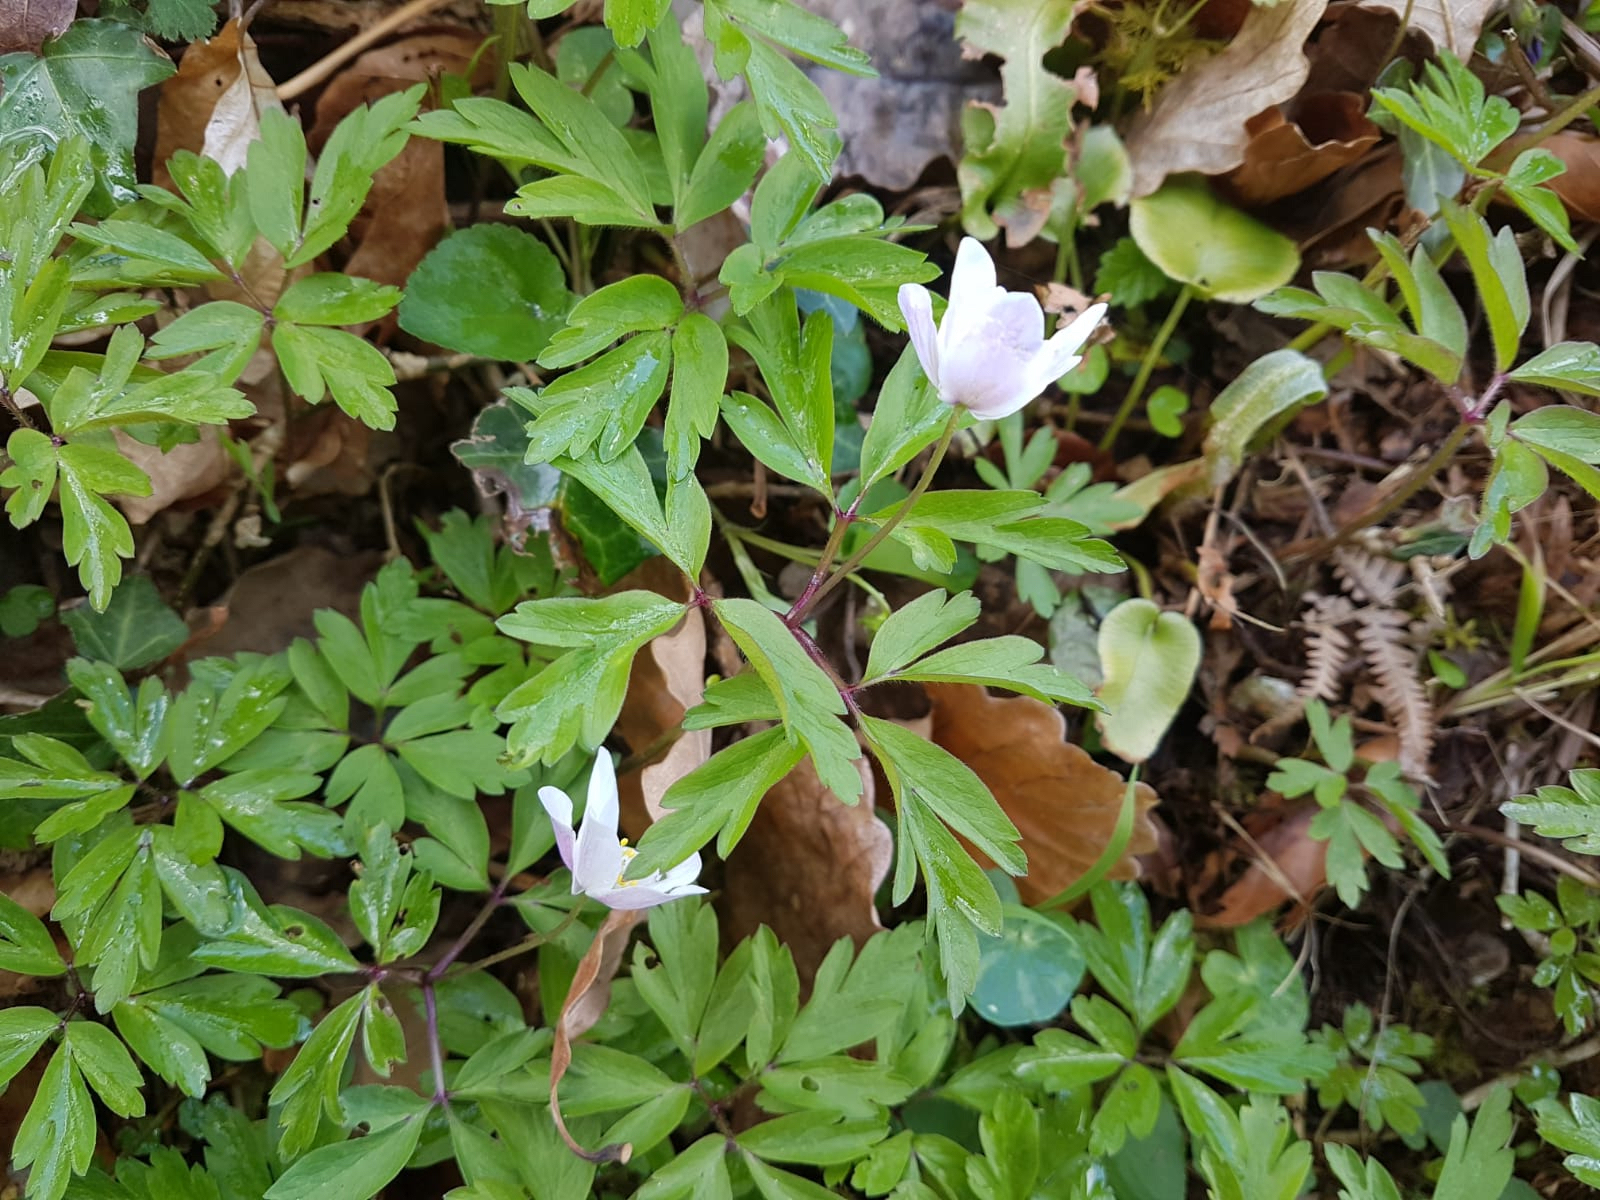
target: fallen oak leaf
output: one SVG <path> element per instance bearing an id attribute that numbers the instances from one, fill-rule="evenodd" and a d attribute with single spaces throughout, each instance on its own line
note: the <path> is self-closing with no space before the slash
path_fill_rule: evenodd
<path id="1" fill-rule="evenodd" d="M 975 771 L 1019 831 L 1030 870 L 1015 881 L 1023 902 L 1035 905 L 1061 894 L 1094 866 L 1115 832 L 1127 785 L 1122 775 L 1095 762 L 1085 750 L 1064 740 L 1065 720 L 1056 708 L 1028 697 L 997 698 L 972 685 L 930 684 L 925 688 L 932 706 L 930 738 Z M 1158 832 L 1146 813 L 1160 801 L 1156 792 L 1143 782 L 1136 784 L 1134 828 L 1124 857 L 1107 872 L 1111 879 L 1135 879 L 1141 871 L 1135 856 L 1155 850 Z"/>
<path id="2" fill-rule="evenodd" d="M 1242 163 L 1224 178 L 1227 187 L 1237 201 L 1247 207 L 1261 205 L 1306 190 L 1362 156 L 1381 139 L 1381 130 L 1365 115 L 1366 99 L 1353 92 L 1336 92 L 1310 97 L 1297 104 L 1291 117 L 1280 104 L 1250 118 L 1245 127 L 1249 136 Z"/>
<path id="3" fill-rule="evenodd" d="M 631 1143 L 605 1145 L 591 1152 L 578 1144 L 569 1133 L 560 1109 L 557 1087 L 572 1063 L 572 1040 L 586 1032 L 600 1019 L 609 1004 L 611 984 L 621 964 L 623 952 L 634 928 L 648 914 L 645 909 L 611 910 L 596 932 L 595 938 L 579 963 L 553 1031 L 554 1037 L 551 1053 L 549 1100 L 551 1116 L 562 1139 L 576 1155 L 592 1163 L 628 1162 L 632 1153 Z"/>

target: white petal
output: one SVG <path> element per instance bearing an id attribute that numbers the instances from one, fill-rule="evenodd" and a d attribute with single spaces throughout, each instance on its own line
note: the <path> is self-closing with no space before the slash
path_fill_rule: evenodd
<path id="1" fill-rule="evenodd" d="M 969 237 L 962 239 L 951 278 L 948 307 L 939 331 L 938 346 L 942 363 L 981 327 L 991 308 L 1005 296 L 1004 290 L 997 285 L 994 263 L 981 243 Z"/>
<path id="2" fill-rule="evenodd" d="M 1018 410 L 1038 393 L 1030 390 L 1029 370 L 1043 342 L 1043 315 L 1037 301 L 1027 293 L 1003 294 L 987 313 L 982 323 L 955 349 L 942 353 L 940 397 L 947 403 L 964 406 L 980 418 L 994 419 Z"/>
<path id="3" fill-rule="evenodd" d="M 1106 305 L 1098 304 L 1085 311 L 1064 329 L 1059 331 L 1044 343 L 1029 366 L 1027 388 L 1036 396 L 1082 361 L 1080 351 L 1104 316 Z"/>
<path id="4" fill-rule="evenodd" d="M 632 887 L 618 888 L 604 894 L 592 893 L 593 897 L 613 909 L 632 910 L 652 907 L 689 894 L 703 893 L 707 889 L 691 886 L 671 893 L 659 887 L 641 883 Z"/>
<path id="5" fill-rule="evenodd" d="M 702 866 L 699 854 L 695 853 L 660 875 L 658 880 L 651 880 L 652 884 L 659 887 L 664 892 L 676 894 L 693 884 L 698 877 Z M 695 888 L 694 891 L 704 891 L 704 888 Z"/>
<path id="6" fill-rule="evenodd" d="M 574 860 L 574 832 L 572 822 L 573 807 L 571 799 L 557 788 L 546 786 L 539 789 L 538 796 L 551 822 L 558 851 L 564 864 L 571 870 Z"/>
<path id="7" fill-rule="evenodd" d="M 587 894 L 596 895 L 593 889 L 614 887 L 623 863 L 622 848 L 617 835 L 619 807 L 615 773 L 609 755 L 602 746 L 598 751 L 589 784 L 585 814 L 576 839 L 576 849 L 573 867 L 574 880 Z"/>
<path id="8" fill-rule="evenodd" d="M 908 333 L 920 363 L 929 380 L 937 387 L 939 376 L 938 331 L 932 315 L 932 296 L 926 288 L 915 284 L 901 285 L 898 293 L 899 307 L 905 319 Z"/>

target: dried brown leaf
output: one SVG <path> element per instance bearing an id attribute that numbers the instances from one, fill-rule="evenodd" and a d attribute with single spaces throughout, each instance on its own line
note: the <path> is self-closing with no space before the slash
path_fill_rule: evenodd
<path id="1" fill-rule="evenodd" d="M 1425 34 L 1437 50 L 1449 50 L 1463 61 L 1471 55 L 1489 13 L 1499 0 L 1358 0 L 1359 7 L 1391 13 L 1406 21 L 1407 28 Z"/>
<path id="2" fill-rule="evenodd" d="M 594 1026 L 609 1005 L 612 982 L 620 966 L 623 952 L 634 928 L 647 914 L 647 910 L 612 910 L 598 929 L 593 941 L 578 965 L 560 1014 L 555 1023 L 551 1057 L 549 1098 L 551 1115 L 562 1137 L 575 1153 L 592 1162 L 628 1162 L 633 1148 L 628 1144 L 608 1145 L 593 1151 L 586 1150 L 574 1141 L 568 1131 L 561 1113 L 557 1092 L 559 1083 L 571 1064 L 571 1042 Z"/>
<path id="3" fill-rule="evenodd" d="M 72 21 L 77 7 L 76 0 L 8 0 L 0 8 L 0 53 L 15 51 L 37 52 L 44 40 L 61 34 Z"/>
<path id="4" fill-rule="evenodd" d="M 1064 741 L 1065 721 L 1057 709 L 1028 697 L 996 698 L 971 685 L 937 684 L 926 686 L 932 709 L 931 739 L 969 766 L 989 788 L 1021 833 L 1030 872 L 1015 882 L 1025 903 L 1036 903 L 1061 893 L 1094 865 L 1111 838 L 1121 807 L 1127 782 L 1119 773 L 1096 763 L 1084 749 Z M 1111 878 L 1130 879 L 1140 875 L 1136 856 L 1154 850 L 1158 833 L 1146 814 L 1160 799 L 1154 790 L 1142 782 L 1136 785 L 1135 801 L 1138 812 L 1128 849 L 1111 871 Z"/>
<path id="5" fill-rule="evenodd" d="M 216 157 L 230 173 L 243 163 L 248 144 L 259 136 L 259 115 L 268 108 L 281 108 L 273 82 L 260 65 L 253 40 L 240 30 L 238 20 L 229 20 L 212 39 L 193 42 L 184 52 L 176 73 L 162 84 L 157 108 L 153 182 L 164 187 L 173 187 L 164 164 L 180 148 Z"/>
<path id="6" fill-rule="evenodd" d="M 1327 843 L 1309 837 L 1309 827 L 1317 809 L 1307 806 L 1254 839 L 1254 845 L 1240 850 L 1253 860 L 1245 873 L 1224 891 L 1213 909 L 1200 904 L 1193 905 L 1198 925 L 1211 928 L 1236 928 L 1279 908 L 1287 900 L 1294 900 L 1303 912 L 1304 906 L 1324 884 Z"/>
<path id="7" fill-rule="evenodd" d="M 139 526 L 169 507 L 205 495 L 225 482 L 232 471 L 232 464 L 214 427 L 204 427 L 197 442 L 179 444 L 165 452 L 129 437 L 120 430 L 113 430 L 120 453 L 144 472 L 151 480 L 151 494 L 147 496 L 117 496 L 116 502 L 131 523 Z"/>
<path id="8" fill-rule="evenodd" d="M 721 906 L 726 934 L 734 940 L 752 934 L 765 923 L 790 950 L 807 987 L 828 948 L 841 936 L 850 936 L 858 946 L 882 928 L 874 903 L 875 893 L 888 874 L 894 852 L 891 831 L 873 813 L 873 778 L 863 759 L 856 762 L 863 775 L 864 795 L 856 805 L 846 807 L 819 781 L 809 756 L 766 794 L 739 845 L 727 862 Z"/>
<path id="9" fill-rule="evenodd" d="M 1247 123 L 1249 138 L 1242 164 L 1227 176 L 1228 188 L 1239 201 L 1248 206 L 1264 204 L 1305 190 L 1357 159 L 1380 140 L 1380 130 L 1365 115 L 1366 99 L 1353 92 L 1339 92 L 1310 97 L 1296 106 L 1292 121 L 1281 104 L 1253 117 Z"/>
<path id="10" fill-rule="evenodd" d="M 1219 54 L 1184 71 L 1160 93 L 1151 112 L 1132 127 L 1126 142 L 1134 172 L 1134 196 L 1144 196 L 1156 190 L 1168 174 L 1194 170 L 1213 175 L 1231 170 L 1243 162 L 1249 141 L 1247 120 L 1296 95 L 1307 76 L 1308 64 L 1302 48 L 1327 5 L 1327 0 L 1301 0 L 1268 7 L 1253 7 L 1237 35 Z"/>

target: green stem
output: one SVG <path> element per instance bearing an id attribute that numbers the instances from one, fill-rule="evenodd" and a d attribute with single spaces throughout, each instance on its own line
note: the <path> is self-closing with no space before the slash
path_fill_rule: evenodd
<path id="1" fill-rule="evenodd" d="M 808 588 L 785 619 L 790 628 L 797 627 L 809 611 L 844 579 L 857 569 L 911 511 L 929 486 L 947 450 L 963 414 L 964 410 L 956 406 L 952 412 L 920 478 L 908 497 L 883 523 L 865 544 L 816 589 Z"/>
<path id="2" fill-rule="evenodd" d="M 1122 427 L 1135 410 L 1153 373 L 1154 368 L 1188 304 L 1195 294 L 1193 286 L 1186 283 L 1178 294 L 1165 320 L 1145 353 L 1134 381 L 1112 421 L 1101 438 L 1098 448 L 1103 452 L 1110 449 Z"/>

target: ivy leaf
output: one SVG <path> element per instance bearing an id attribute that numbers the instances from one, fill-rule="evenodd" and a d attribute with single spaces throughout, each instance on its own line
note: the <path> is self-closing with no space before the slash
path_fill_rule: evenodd
<path id="1" fill-rule="evenodd" d="M 1071 129 L 1072 109 L 1078 98 L 1076 86 L 1045 68 L 1043 58 L 1064 41 L 1076 11 L 1072 0 L 968 0 L 957 17 L 956 32 L 969 54 L 993 54 L 1004 60 L 1000 75 L 1006 102 L 1003 107 L 969 106 L 961 117 L 966 151 L 957 169 L 963 200 L 962 223 L 968 232 L 984 241 L 992 237 L 1005 225 L 1015 245 L 1030 240 L 1042 219 L 1037 194 L 1048 194 L 1067 173 L 1065 145 Z"/>
<path id="2" fill-rule="evenodd" d="M 101 213 L 138 199 L 132 156 L 137 129 L 138 93 L 173 74 L 171 61 L 136 31 L 114 20 L 90 19 L 73 22 L 61 36 L 44 42 L 38 55 L 21 52 L 0 56 L 0 139 L 35 143 L 48 151 L 74 135 L 88 139 L 91 160 L 100 179 L 90 206 Z"/>
<path id="3" fill-rule="evenodd" d="M 119 671 L 133 670 L 164 659 L 185 642 L 189 635 L 187 626 L 162 599 L 153 582 L 145 575 L 130 577 L 117 587 L 103 611 L 81 608 L 64 610 L 61 618 L 73 635 L 75 647 L 86 659 L 97 660 Z"/>

